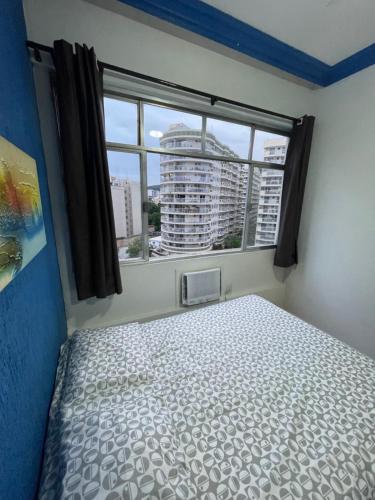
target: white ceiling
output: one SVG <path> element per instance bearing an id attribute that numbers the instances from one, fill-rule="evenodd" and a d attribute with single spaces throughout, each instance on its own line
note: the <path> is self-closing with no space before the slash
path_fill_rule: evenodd
<path id="1" fill-rule="evenodd" d="M 332 65 L 375 42 L 375 0 L 203 0 L 208 4 L 215 7 L 276 38 L 319 59 L 324 62 Z"/>

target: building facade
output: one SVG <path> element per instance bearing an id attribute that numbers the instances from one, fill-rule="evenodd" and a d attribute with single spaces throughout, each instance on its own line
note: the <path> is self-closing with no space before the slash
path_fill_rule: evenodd
<path id="1" fill-rule="evenodd" d="M 161 245 L 162 249 L 169 253 L 185 253 L 210 250 L 217 245 L 222 245 L 227 235 L 241 235 L 244 225 L 247 200 L 247 191 L 249 171 L 248 165 L 235 162 L 235 153 L 225 145 L 221 144 L 212 133 L 206 132 L 206 151 L 212 154 L 233 156 L 233 162 L 226 162 L 167 155 L 161 155 L 160 162 Z M 283 171 L 255 167 L 253 171 L 247 242 L 248 246 L 259 245 L 270 245 L 276 243 L 278 229 L 283 177 Z M 192 129 L 183 124 L 176 124 L 171 126 L 160 141 L 160 147 L 178 151 L 201 151 L 201 130 Z M 284 164 L 287 147 L 287 138 L 265 140 L 263 161 Z"/>
<path id="2" fill-rule="evenodd" d="M 249 239 L 256 245 L 271 245 L 277 243 L 277 238 L 279 222 L 283 179 L 283 171 L 271 169 L 261 169 L 255 168 L 254 171 L 253 181 L 252 200 L 254 204 L 253 210 L 256 215 L 256 225 L 251 227 L 249 234 Z M 264 141 L 264 161 L 273 163 L 284 164 L 286 155 L 287 145 L 287 138 L 280 138 L 278 139 L 269 139 Z"/>
<path id="3" fill-rule="evenodd" d="M 111 191 L 114 214 L 116 236 L 117 240 L 121 240 L 131 238 L 142 233 L 142 222 L 141 213 L 139 208 L 141 205 L 141 196 L 140 183 L 132 181 L 128 179 L 124 179 L 111 176 Z"/>
<path id="4" fill-rule="evenodd" d="M 161 155 L 160 162 L 161 243 L 162 249 L 169 253 L 191 253 L 210 250 L 216 245 L 222 244 L 227 235 L 236 234 L 242 230 L 244 218 L 241 214 L 243 206 L 244 187 L 247 183 L 246 169 L 242 170 L 242 165 L 235 162 L 227 162 L 179 156 Z M 160 141 L 160 147 L 178 151 L 201 151 L 201 130 L 192 129 L 181 123 L 171 126 Z M 213 134 L 206 132 L 206 153 L 236 157 L 235 153 L 219 142 Z"/>

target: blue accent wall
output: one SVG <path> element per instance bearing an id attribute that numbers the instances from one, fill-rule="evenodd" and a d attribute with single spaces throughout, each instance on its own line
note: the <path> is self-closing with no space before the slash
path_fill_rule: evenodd
<path id="1" fill-rule="evenodd" d="M 25 45 L 26 33 L 21 0 L 0 0 L 0 134 L 33 157 L 37 161 L 47 240 L 47 245 L 19 275 L 0 294 L 0 499 L 5 500 L 21 500 L 34 498 L 38 484 L 47 418 L 60 346 L 66 336 L 66 321 L 52 223 L 46 174 L 31 66 Z"/>

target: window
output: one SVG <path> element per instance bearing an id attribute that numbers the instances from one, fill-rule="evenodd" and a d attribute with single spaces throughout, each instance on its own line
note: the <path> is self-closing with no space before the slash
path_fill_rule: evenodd
<path id="1" fill-rule="evenodd" d="M 201 116 L 154 105 L 144 104 L 144 141 L 146 146 L 154 146 L 169 149 L 181 148 L 186 149 L 200 149 L 201 143 L 202 120 Z M 191 132 L 186 133 L 186 126 Z"/>
<path id="2" fill-rule="evenodd" d="M 286 156 L 286 151 L 288 143 L 288 137 L 277 134 L 259 130 L 256 130 L 255 133 L 252 159 L 255 161 L 276 163 L 284 165 Z"/>
<path id="3" fill-rule="evenodd" d="M 247 247 L 255 246 L 274 245 L 277 241 L 280 209 L 283 181 L 283 171 L 269 168 L 262 168 L 254 167 L 249 195 L 250 201 L 250 209 L 248 219 Z"/>
<path id="4" fill-rule="evenodd" d="M 209 118 L 207 120 L 206 145 L 206 151 L 223 156 L 237 156 L 243 158 L 248 158 L 251 138 L 251 128 L 249 127 L 230 122 Z"/>
<path id="5" fill-rule="evenodd" d="M 138 121 L 138 108 L 136 103 L 127 101 L 105 97 L 104 100 L 105 124 L 106 140 L 109 142 L 130 144 L 134 145 L 138 143 L 137 125 Z"/>
<path id="6" fill-rule="evenodd" d="M 148 260 L 243 250 L 255 247 L 268 247 L 276 244 L 283 182 L 283 167 L 289 137 L 251 126 L 168 106 L 152 104 L 143 99 L 131 100 L 112 95 L 105 98 L 106 137 L 119 260 L 143 259 Z"/>
<path id="7" fill-rule="evenodd" d="M 136 153 L 123 152 L 108 150 L 107 154 L 109 168 L 111 189 L 118 254 L 120 260 L 125 260 L 143 257 L 142 205 L 141 187 L 140 156 Z"/>

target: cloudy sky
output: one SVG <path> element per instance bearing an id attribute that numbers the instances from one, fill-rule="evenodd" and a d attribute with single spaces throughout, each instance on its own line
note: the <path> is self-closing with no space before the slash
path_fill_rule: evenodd
<path id="1" fill-rule="evenodd" d="M 137 108 L 136 104 L 118 100 L 105 98 L 106 132 L 106 141 L 137 145 Z M 200 116 L 183 112 L 146 104 L 144 108 L 144 138 L 146 146 L 159 147 L 159 138 L 150 136 L 150 131 L 158 131 L 164 133 L 173 124 L 182 123 L 191 128 L 202 129 L 202 120 Z M 220 142 L 226 145 L 242 158 L 248 158 L 250 138 L 250 128 L 245 126 L 214 119 L 207 118 L 207 131 L 213 133 Z M 117 152 L 108 152 L 110 175 L 140 181 L 140 163 L 138 154 Z M 160 184 L 159 154 L 147 154 L 148 176 L 148 185 Z M 277 135 L 257 130 L 255 137 L 253 155 L 254 160 L 262 161 L 264 140 L 278 137 Z"/>

